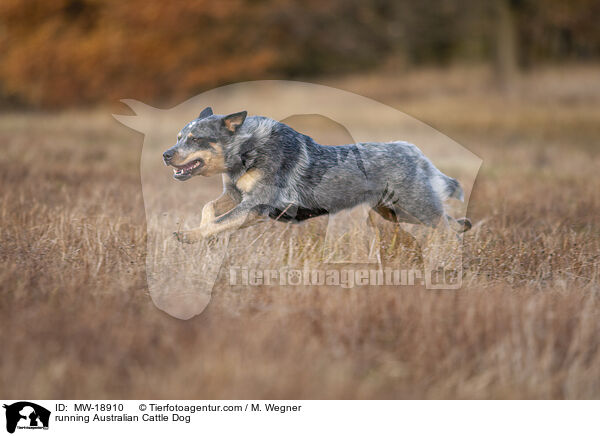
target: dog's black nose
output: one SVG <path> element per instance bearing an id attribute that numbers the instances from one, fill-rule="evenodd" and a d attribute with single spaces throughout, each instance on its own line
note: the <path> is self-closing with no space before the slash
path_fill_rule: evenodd
<path id="1" fill-rule="evenodd" d="M 167 163 L 172 159 L 172 158 L 174 154 L 174 151 L 172 150 L 167 150 L 167 151 L 163 153 L 163 158 L 166 164 Z"/>

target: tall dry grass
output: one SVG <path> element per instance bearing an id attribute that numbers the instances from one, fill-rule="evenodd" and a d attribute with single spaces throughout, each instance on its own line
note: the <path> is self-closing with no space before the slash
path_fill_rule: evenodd
<path id="1" fill-rule="evenodd" d="M 456 291 L 432 291 L 418 287 L 360 287 L 352 289 L 322 287 L 229 287 L 222 268 L 210 305 L 202 315 L 189 321 L 176 320 L 155 309 L 145 285 L 146 227 L 139 178 L 140 136 L 121 127 L 102 111 L 55 114 L 3 114 L 0 118 L 0 181 L 2 188 L 0 202 L 0 398 L 596 398 L 600 396 L 600 306 L 599 291 L 600 231 L 599 164 L 600 88 L 590 77 L 598 70 L 576 67 L 565 71 L 550 70 L 522 78 L 517 92 L 508 96 L 494 93 L 484 71 L 423 72 L 397 80 L 382 73 L 378 82 L 369 77 L 351 77 L 337 82 L 342 86 L 383 100 L 439 128 L 482 157 L 484 163 L 472 192 L 469 215 L 480 226 L 465 236 L 463 289 Z M 314 238 L 319 223 L 287 230 L 285 243 L 303 245 L 307 238 Z M 255 253 L 240 251 L 226 259 L 226 265 L 247 261 Z M 399 258 L 392 253 L 387 261 L 418 262 L 417 258 Z M 233 244 L 244 245 L 243 232 L 233 237 Z M 380 223 L 385 240 L 394 230 Z M 268 265 L 268 255 L 258 258 Z"/>

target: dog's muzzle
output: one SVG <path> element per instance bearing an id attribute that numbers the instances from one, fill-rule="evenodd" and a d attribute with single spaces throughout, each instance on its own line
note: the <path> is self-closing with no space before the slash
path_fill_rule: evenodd
<path id="1" fill-rule="evenodd" d="M 205 162 L 201 159 L 196 159 L 182 166 L 179 166 L 172 164 L 174 173 L 173 177 L 178 180 L 183 181 L 181 180 L 186 180 L 192 176 L 194 171 L 203 167 Z"/>

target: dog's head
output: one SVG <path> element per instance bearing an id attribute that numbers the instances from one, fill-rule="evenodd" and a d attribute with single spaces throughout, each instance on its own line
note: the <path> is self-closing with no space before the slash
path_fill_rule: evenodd
<path id="1" fill-rule="evenodd" d="M 212 110 L 209 106 L 201 112 L 198 118 L 189 123 L 179 132 L 176 144 L 163 153 L 163 159 L 166 165 L 173 166 L 174 176 L 176 180 L 184 181 L 196 175 L 208 176 L 226 171 L 224 149 L 232 140 L 245 120 L 247 113 L 245 111 L 224 116 L 214 115 Z"/>

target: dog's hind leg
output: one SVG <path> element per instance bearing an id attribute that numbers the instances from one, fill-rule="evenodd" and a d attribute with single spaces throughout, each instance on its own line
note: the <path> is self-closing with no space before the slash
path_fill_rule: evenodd
<path id="1" fill-rule="evenodd" d="M 467 228 L 467 221 L 458 221 L 445 215 L 441 202 L 432 201 L 425 203 L 421 203 L 410 209 L 396 205 L 386 205 L 372 209 L 388 221 L 404 222 L 414 224 L 420 224 L 410 229 L 410 236 L 420 248 L 420 252 L 424 270 L 426 286 L 430 288 L 454 288 L 460 285 L 460 281 L 437 283 L 433 283 L 433 273 L 439 270 L 448 271 L 452 274 L 461 274 L 462 268 L 462 259 L 461 242 L 458 236 L 456 227 Z"/>
<path id="2" fill-rule="evenodd" d="M 446 215 L 446 218 L 451 228 L 458 233 L 462 233 L 466 232 L 472 228 L 472 224 L 469 218 L 462 218 L 456 219 L 449 215 Z"/>
<path id="3" fill-rule="evenodd" d="M 391 209 L 393 208 L 383 205 L 379 205 L 372 208 L 372 210 L 378 214 L 383 218 L 388 221 L 396 223 L 400 223 L 421 224 L 421 222 L 414 217 L 399 208 Z"/>
<path id="4" fill-rule="evenodd" d="M 467 218 L 456 219 L 445 213 L 445 220 L 441 217 L 433 220 L 428 223 L 420 220 L 414 216 L 400 208 L 391 208 L 387 206 L 380 205 L 373 208 L 372 210 L 388 221 L 399 223 L 422 224 L 432 227 L 436 227 L 439 225 L 446 225 L 446 223 L 458 234 L 463 233 L 471 229 L 472 227 L 471 221 Z M 437 223 L 433 226 L 431 223 L 435 223 L 437 219 Z M 435 218 L 436 214 L 433 215 Z"/>
<path id="5" fill-rule="evenodd" d="M 396 264 L 400 263 L 410 265 L 414 263 L 419 264 L 423 263 L 421 252 L 417 239 L 403 228 L 400 224 L 407 221 L 403 217 L 400 221 L 394 211 L 384 206 L 378 206 L 369 211 L 369 225 L 377 229 L 378 234 L 380 238 L 380 259 L 383 265 L 392 263 Z M 387 226 L 384 222 L 381 227 L 377 224 L 377 215 L 390 223 Z M 415 223 L 411 219 L 410 223 Z"/>

